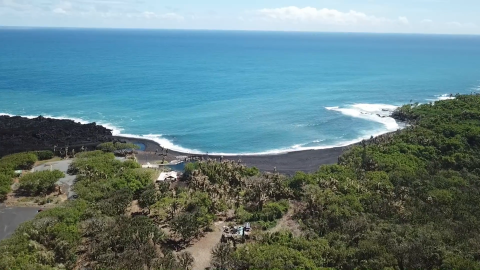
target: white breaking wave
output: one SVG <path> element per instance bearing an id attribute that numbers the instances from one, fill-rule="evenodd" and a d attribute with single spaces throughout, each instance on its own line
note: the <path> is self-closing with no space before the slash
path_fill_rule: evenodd
<path id="1" fill-rule="evenodd" d="M 437 100 L 448 100 L 455 99 L 455 97 L 454 96 L 450 96 L 450 94 L 444 94 L 439 96 L 438 95 Z"/>
<path id="2" fill-rule="evenodd" d="M 270 155 L 283 154 L 291 152 L 310 150 L 317 150 L 348 146 L 359 142 L 372 136 L 378 136 L 402 128 L 390 115 L 399 106 L 384 104 L 374 104 L 360 103 L 342 107 L 337 106 L 333 107 L 325 107 L 327 110 L 340 112 L 344 115 L 352 117 L 380 123 L 384 125 L 384 129 L 372 131 L 363 131 L 361 136 L 355 139 L 351 140 L 340 141 L 334 144 L 329 145 L 307 146 L 307 145 L 320 143 L 324 140 L 316 140 L 301 144 L 297 144 L 287 147 L 260 152 L 242 153 L 227 153 L 215 152 L 209 153 L 209 155 L 220 156 L 239 156 L 262 155 Z M 72 120 L 84 124 L 94 122 L 111 130 L 114 136 L 120 136 L 130 138 L 144 139 L 153 141 L 168 149 L 179 152 L 190 154 L 206 154 L 206 152 L 194 149 L 190 149 L 177 145 L 165 138 L 160 134 L 137 135 L 131 134 L 122 134 L 123 129 L 115 126 L 109 123 L 92 121 L 87 121 L 83 119 L 62 116 L 58 117 L 42 115 L 47 118 Z M 438 100 L 452 99 L 448 94 L 438 96 Z M 22 117 L 33 118 L 39 117 L 27 115 Z M 10 114 L 0 113 L 1 115 L 16 116 Z"/>
<path id="3" fill-rule="evenodd" d="M 163 138 L 161 134 L 136 135 L 130 134 L 119 134 L 118 136 L 130 138 L 144 139 L 153 141 L 157 143 L 163 147 L 167 149 L 179 152 L 191 154 L 205 154 L 205 152 L 193 149 L 188 149 L 174 144 L 170 141 L 167 139 Z"/>
<path id="4" fill-rule="evenodd" d="M 393 111 L 398 108 L 398 106 L 383 104 L 355 104 L 343 108 L 337 107 L 326 107 L 327 110 L 339 112 L 347 116 L 358 118 L 383 124 L 386 128 L 386 132 L 398 130 L 400 126 L 396 121 L 396 120 L 391 117 L 390 116 Z"/>
<path id="5" fill-rule="evenodd" d="M 106 123 L 94 121 L 88 121 L 83 119 L 71 117 L 65 117 L 63 116 L 59 117 L 47 115 L 42 115 L 43 117 L 61 120 L 72 120 L 82 124 L 86 124 L 94 122 L 105 127 L 106 128 L 112 130 L 112 135 L 117 136 L 135 139 L 143 139 L 153 141 L 166 148 L 171 150 L 188 154 L 206 154 L 206 152 L 193 149 L 188 149 L 174 144 L 167 139 L 163 138 L 161 134 L 152 134 L 144 135 L 126 134 L 122 133 L 123 129 L 115 126 L 109 123 Z M 272 155 L 307 150 L 315 150 L 346 146 L 362 140 L 348 141 L 333 145 L 313 147 L 304 147 L 311 143 L 318 143 L 323 140 L 317 140 L 307 143 L 294 145 L 290 147 L 261 152 L 249 153 L 216 153 L 218 152 L 209 153 L 209 155 L 220 156 L 236 156 L 259 155 Z M 0 113 L 0 116 L 19 116 L 31 119 L 39 117 L 38 116 L 28 115 L 14 115 L 6 113 Z"/>
<path id="6" fill-rule="evenodd" d="M 310 150 L 317 150 L 328 149 L 347 146 L 358 142 L 366 138 L 363 137 L 358 139 L 347 141 L 343 141 L 336 144 L 329 145 L 315 146 L 304 146 L 313 143 L 317 143 L 322 141 L 316 140 L 309 143 L 299 144 L 293 145 L 289 147 L 282 148 L 265 151 L 261 152 L 233 153 L 219 153 L 215 152 L 213 153 L 209 153 L 209 155 L 218 156 L 253 156 L 272 155 L 276 155 L 288 153 L 295 152 Z M 370 136 L 367 137 L 370 138 Z"/>
<path id="7" fill-rule="evenodd" d="M 180 152 L 196 154 L 200 154 L 204 152 L 196 150 L 187 149 L 176 145 L 164 138 L 162 138 L 162 135 L 158 134 L 141 135 L 125 134 L 122 133 L 123 129 L 119 127 L 114 126 L 113 124 L 104 122 L 90 121 L 79 118 L 62 116 L 58 116 L 42 115 L 43 117 L 48 118 L 60 120 L 72 120 L 78 123 L 82 124 L 86 124 L 94 122 L 98 125 L 100 125 L 112 131 L 112 135 L 115 136 L 126 137 L 131 138 L 144 139 L 154 141 L 164 147 L 171 150 Z M 28 115 L 19 115 L 19 116 L 31 119 L 39 117 L 38 116 Z M 13 117 L 18 115 L 14 115 L 6 113 L 0 113 L 0 116 L 9 116 Z"/>
<path id="8" fill-rule="evenodd" d="M 450 94 L 444 94 L 440 95 L 436 95 L 434 99 L 427 99 L 427 101 L 435 102 L 436 101 L 448 100 L 455 99 L 455 96 L 451 96 Z"/>
<path id="9" fill-rule="evenodd" d="M 61 116 L 61 117 L 46 115 L 42 115 L 42 117 L 63 120 L 72 120 L 82 124 L 86 124 L 94 122 L 105 127 L 106 128 L 112 130 L 112 135 L 117 136 L 135 139 L 144 139 L 153 141 L 166 148 L 171 150 L 188 154 L 206 154 L 206 152 L 194 149 L 188 149 L 173 143 L 170 140 L 163 138 L 161 134 L 152 134 L 144 135 L 126 134 L 122 133 L 123 129 L 108 123 L 93 121 L 89 121 L 78 118 Z M 308 150 L 316 150 L 347 146 L 360 141 L 366 138 L 360 138 L 355 140 L 339 142 L 338 144 L 318 146 L 308 147 L 304 146 L 313 143 L 319 143 L 324 140 L 317 140 L 302 144 L 298 144 L 288 147 L 260 152 L 242 153 L 224 153 L 218 152 L 208 153 L 209 155 L 218 156 L 240 156 L 263 155 L 273 155 Z M 6 113 L 0 113 L 0 116 L 4 115 L 7 116 L 19 116 L 31 119 L 39 117 L 38 116 L 28 115 L 14 115 Z"/>

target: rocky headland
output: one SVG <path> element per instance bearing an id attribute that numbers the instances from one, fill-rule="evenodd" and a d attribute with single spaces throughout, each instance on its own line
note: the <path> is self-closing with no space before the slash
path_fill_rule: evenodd
<path id="1" fill-rule="evenodd" d="M 112 131 L 95 123 L 83 124 L 70 120 L 56 119 L 46 118 L 41 116 L 32 119 L 18 116 L 0 116 L 0 156 L 26 151 L 47 150 L 51 150 L 56 152 L 56 154 L 60 154 L 73 151 L 77 152 L 83 149 L 88 150 L 94 149 L 98 144 L 117 140 L 112 135 Z"/>

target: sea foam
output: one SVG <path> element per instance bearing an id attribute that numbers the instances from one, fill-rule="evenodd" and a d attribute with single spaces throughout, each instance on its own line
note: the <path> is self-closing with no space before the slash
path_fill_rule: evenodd
<path id="1" fill-rule="evenodd" d="M 92 121 L 80 118 L 64 116 L 53 116 L 43 114 L 42 117 L 63 120 L 72 120 L 82 124 L 86 124 L 94 122 L 99 125 L 101 125 L 108 129 L 112 130 L 112 135 L 117 136 L 135 139 L 142 139 L 154 141 L 163 147 L 175 151 L 190 154 L 205 154 L 208 152 L 195 149 L 189 149 L 175 144 L 168 139 L 164 138 L 162 134 L 153 134 L 141 135 L 122 133 L 124 129 L 107 122 L 97 121 Z M 264 155 L 275 155 L 308 150 L 315 150 L 328 149 L 338 147 L 344 147 L 358 142 L 364 139 L 369 139 L 372 135 L 377 136 L 386 133 L 388 131 L 383 130 L 370 134 L 351 140 L 340 141 L 334 144 L 313 146 L 306 146 L 308 145 L 321 143 L 324 140 L 316 140 L 309 142 L 297 144 L 291 146 L 259 152 L 230 153 L 226 152 L 210 152 L 207 154 L 214 156 L 248 156 L 255 155 L 259 156 Z M 372 113 L 377 112 L 374 107 L 382 104 L 355 104 L 356 110 Z M 19 116 L 31 119 L 39 117 L 32 115 L 21 115 Z M 344 109 L 337 107 L 327 107 L 327 109 L 341 111 Z M 358 115 L 358 113 L 354 113 L 352 108 L 351 112 L 348 109 L 344 112 L 354 115 Z M 379 107 L 393 109 L 394 106 L 388 105 L 381 106 Z M 18 116 L 7 113 L 0 113 L 0 116 L 4 115 L 9 116 Z"/>
<path id="2" fill-rule="evenodd" d="M 391 113 L 399 106 L 384 104 L 356 104 L 350 105 L 343 107 L 325 107 L 327 110 L 340 112 L 344 115 L 352 117 L 380 123 L 384 125 L 386 129 L 386 132 L 398 130 L 400 126 L 396 121 L 396 120 L 390 117 Z"/>
<path id="3" fill-rule="evenodd" d="M 441 101 L 442 100 L 448 100 L 455 99 L 455 97 L 450 95 L 451 94 L 445 94 L 437 96 L 437 100 Z"/>
<path id="4" fill-rule="evenodd" d="M 360 136 L 351 140 L 338 140 L 336 143 L 320 145 L 324 140 L 315 140 L 307 142 L 294 144 L 290 146 L 258 152 L 229 153 L 227 152 L 209 152 L 209 155 L 222 156 L 273 155 L 309 150 L 318 150 L 339 147 L 343 147 L 368 139 L 372 136 L 377 136 L 400 129 L 402 126 L 393 119 L 390 115 L 398 106 L 386 104 L 377 104 L 359 103 L 345 106 L 324 107 L 330 111 L 335 111 L 347 116 L 366 120 L 381 123 L 385 127 L 377 130 L 362 131 Z M 175 151 L 190 154 L 205 154 L 208 152 L 195 149 L 191 149 L 180 146 L 165 138 L 160 134 L 152 134 L 140 135 L 123 133 L 124 129 L 107 122 L 97 121 L 92 121 L 79 118 L 64 116 L 58 116 L 42 115 L 45 117 L 55 119 L 65 119 L 72 120 L 79 123 L 85 124 L 93 122 L 112 130 L 112 135 L 130 138 L 144 139 L 153 141 L 166 148 Z M 437 100 L 452 99 L 448 94 L 439 95 Z M 23 115 L 23 117 L 34 118 L 39 116 Z M 6 113 L 0 113 L 2 115 L 14 116 L 14 115 Z"/>
<path id="5" fill-rule="evenodd" d="M 82 124 L 86 124 L 94 122 L 105 127 L 106 128 L 112 130 L 112 135 L 117 136 L 135 139 L 142 139 L 154 141 L 163 147 L 175 151 L 190 154 L 206 154 L 207 152 L 194 149 L 189 149 L 175 144 L 166 138 L 163 138 L 161 134 L 155 134 L 139 135 L 122 133 L 123 129 L 115 126 L 110 123 L 107 123 L 95 121 L 91 121 L 79 118 L 60 116 L 42 115 L 43 117 L 61 120 L 72 120 Z M 259 152 L 233 153 L 221 152 L 212 152 L 207 154 L 214 156 L 229 156 L 274 155 L 307 150 L 317 150 L 348 146 L 370 137 L 370 135 L 353 140 L 341 141 L 335 144 L 315 146 L 306 146 L 306 145 L 318 143 L 322 142 L 324 140 L 315 140 L 307 143 L 297 144 L 287 147 Z M 39 117 L 38 116 L 28 115 L 19 115 L 19 116 L 31 119 Z M 0 116 L 18 116 L 8 113 L 0 113 Z M 385 133 L 385 132 L 377 134 L 379 135 Z"/>
<path id="6" fill-rule="evenodd" d="M 116 126 L 110 123 L 106 122 L 91 121 L 79 118 L 64 116 L 60 116 L 42 115 L 43 117 L 48 118 L 60 120 L 71 120 L 78 123 L 82 124 L 86 124 L 94 122 L 98 125 L 100 125 L 112 131 L 112 135 L 115 136 L 130 138 L 135 139 L 144 139 L 154 141 L 164 147 L 171 150 L 181 152 L 195 154 L 199 154 L 203 153 L 194 149 L 188 149 L 174 144 L 170 141 L 164 138 L 159 134 L 138 135 L 130 134 L 125 134 L 121 132 L 125 129 Z M 30 119 L 36 118 L 39 116 L 29 115 L 18 115 L 22 117 Z M 0 116 L 8 116 L 12 117 L 17 115 L 13 115 L 8 113 L 0 113 Z"/>

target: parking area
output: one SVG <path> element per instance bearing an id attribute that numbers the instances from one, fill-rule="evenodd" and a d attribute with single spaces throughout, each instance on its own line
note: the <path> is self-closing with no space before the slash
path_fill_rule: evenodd
<path id="1" fill-rule="evenodd" d="M 29 207 L 7 207 L 3 204 L 0 204 L 0 241 L 7 238 L 12 235 L 19 225 L 27 221 L 31 220 L 38 214 L 37 211 L 41 208 L 35 207 L 37 208 Z"/>

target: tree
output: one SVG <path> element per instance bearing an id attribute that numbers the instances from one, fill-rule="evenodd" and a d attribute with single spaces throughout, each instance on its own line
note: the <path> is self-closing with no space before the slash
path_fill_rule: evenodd
<path id="1" fill-rule="evenodd" d="M 231 247 L 229 243 L 219 243 L 213 248 L 211 252 L 212 254 L 212 258 L 211 265 L 217 269 L 229 269 L 232 267 L 233 259 L 232 254 L 233 256 L 234 251 Z"/>
<path id="2" fill-rule="evenodd" d="M 191 213 L 182 213 L 177 216 L 171 220 L 170 225 L 171 229 L 176 235 L 180 237 L 186 242 L 190 241 L 194 237 L 198 236 L 201 224 L 198 223 L 196 215 Z"/>
<path id="3" fill-rule="evenodd" d="M 183 252 L 179 254 L 178 253 L 177 258 L 179 267 L 182 269 L 188 270 L 192 269 L 193 264 L 194 262 L 194 258 L 191 253 L 187 252 Z"/>
<path id="4" fill-rule="evenodd" d="M 125 214 L 127 208 L 131 203 L 133 199 L 133 194 L 131 190 L 127 189 L 120 189 L 122 190 L 117 190 L 110 192 L 102 201 L 98 202 L 97 206 L 101 212 L 109 216 L 116 216 Z"/>
<path id="5" fill-rule="evenodd" d="M 130 217 L 121 216 L 109 221 L 106 226 L 92 237 L 93 241 L 89 243 L 87 255 L 100 269 L 141 269 L 151 267 L 155 265 L 155 261 L 161 258 L 161 253 L 159 249 L 165 237 L 163 233 L 152 223 L 150 219 L 144 216 Z"/>
<path id="6" fill-rule="evenodd" d="M 158 200 L 159 196 L 154 184 L 150 184 L 152 185 L 147 186 L 146 190 L 141 194 L 139 200 L 138 200 L 140 207 L 147 209 L 149 214 L 150 214 L 150 207 L 155 204 Z"/>
<path id="7" fill-rule="evenodd" d="M 96 148 L 105 152 L 113 152 L 119 150 L 135 149 L 139 149 L 140 148 L 138 145 L 129 143 L 125 143 L 115 142 L 116 143 L 110 142 L 106 142 L 108 143 L 103 143 L 98 145 Z"/>
<path id="8" fill-rule="evenodd" d="M 169 204 L 167 212 L 168 211 L 170 213 L 171 219 L 174 219 L 178 211 L 179 212 L 181 210 L 182 204 L 176 199 L 175 199 Z"/>
<path id="9" fill-rule="evenodd" d="M 12 179 L 11 177 L 6 175 L 0 174 L 0 202 L 4 201 L 7 198 L 7 194 L 11 191 Z"/>
<path id="10" fill-rule="evenodd" d="M 247 187 L 245 197 L 249 200 L 256 204 L 258 208 L 258 210 L 262 210 L 264 205 L 268 200 L 272 194 L 273 190 L 272 188 L 273 186 L 271 179 L 264 177 L 253 177 L 247 180 Z"/>
<path id="11" fill-rule="evenodd" d="M 27 174 L 20 178 L 20 185 L 19 189 L 23 192 L 29 195 L 45 195 L 55 189 L 55 184 L 60 178 L 65 177 L 64 173 L 55 169 L 54 171 L 43 171 Z"/>

